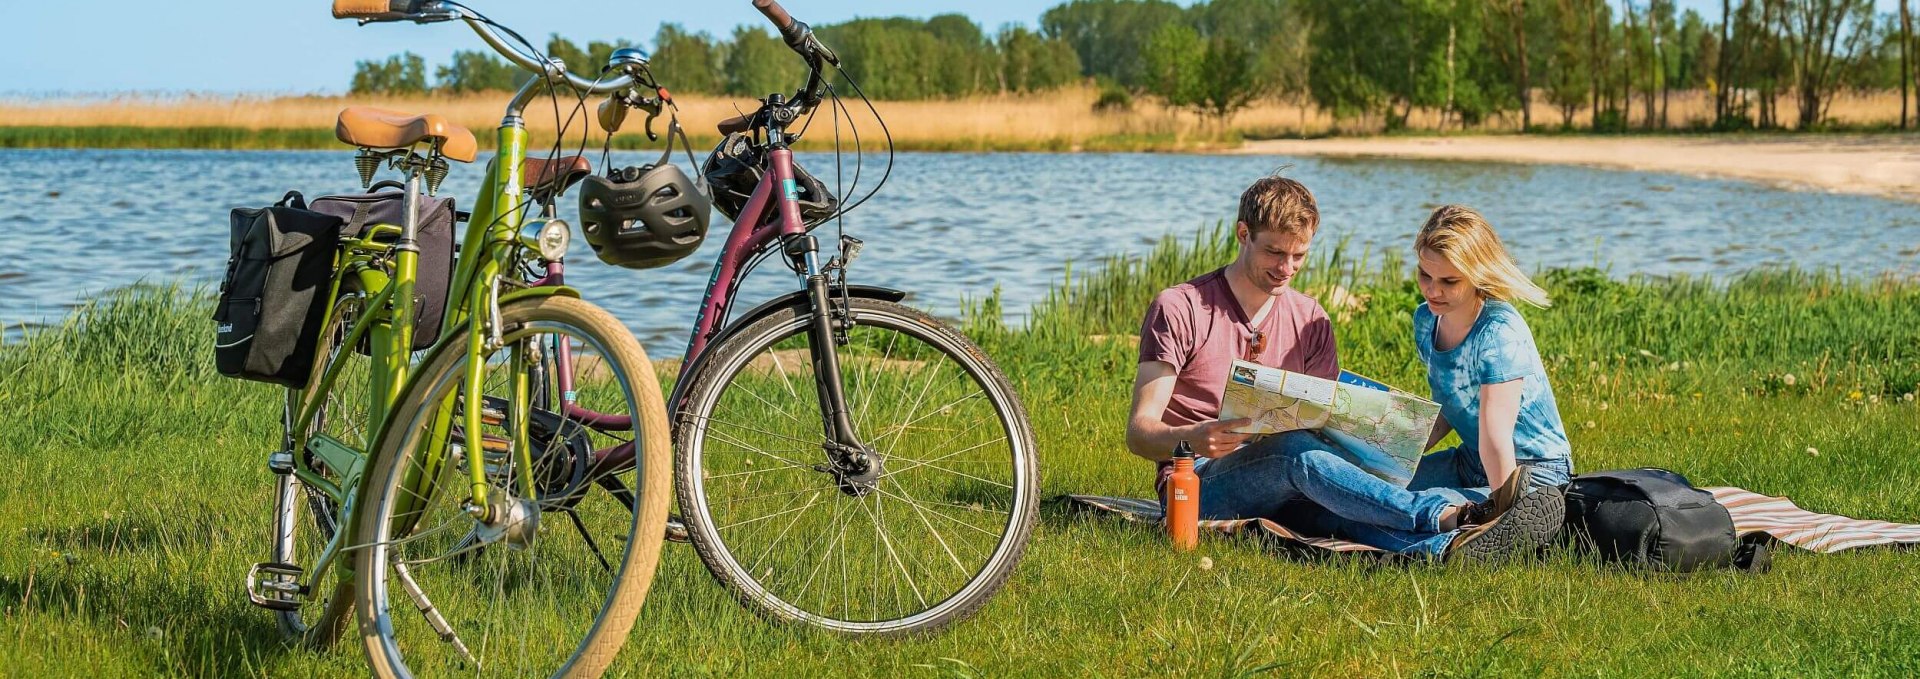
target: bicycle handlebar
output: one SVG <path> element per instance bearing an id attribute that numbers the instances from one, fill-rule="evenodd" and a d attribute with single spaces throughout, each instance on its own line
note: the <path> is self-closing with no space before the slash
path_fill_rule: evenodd
<path id="1" fill-rule="evenodd" d="M 333 0 L 332 11 L 335 18 L 356 19 L 361 23 L 408 21 L 421 24 L 457 20 L 464 21 L 483 41 L 516 66 L 539 75 L 555 84 L 564 84 L 579 92 L 589 95 L 603 94 L 627 89 L 634 84 L 633 78 L 625 73 L 611 80 L 594 81 L 581 78 L 568 72 L 563 61 L 551 58 L 544 64 L 510 46 L 505 38 L 477 13 L 457 3 L 446 0 Z"/>
<path id="2" fill-rule="evenodd" d="M 781 30 L 783 34 L 787 31 L 793 22 L 791 15 L 775 0 L 753 0 L 752 5 L 771 21 L 777 29 Z"/>

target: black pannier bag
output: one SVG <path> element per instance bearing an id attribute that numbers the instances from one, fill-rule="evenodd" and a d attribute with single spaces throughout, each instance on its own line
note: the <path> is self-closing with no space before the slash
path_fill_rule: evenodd
<path id="1" fill-rule="evenodd" d="M 415 320 L 412 350 L 427 349 L 438 339 L 445 313 L 454 265 L 456 207 L 453 199 L 431 197 L 423 194 L 419 198 L 419 217 L 417 236 L 419 251 L 415 288 Z M 312 200 L 311 208 L 316 211 L 343 219 L 342 238 L 358 238 L 372 224 L 404 225 L 404 191 L 324 196 Z M 353 289 L 357 282 L 349 278 L 344 284 L 347 290 Z"/>
<path id="2" fill-rule="evenodd" d="M 303 388 L 310 377 L 332 275 L 342 219 L 310 210 L 299 192 L 287 193 L 279 203 L 267 208 L 236 208 L 230 212 L 230 257 L 213 316 L 217 324 L 215 356 L 216 368 L 222 375 Z"/>
<path id="3" fill-rule="evenodd" d="M 1644 468 L 1640 469 L 1587 473 L 1574 478 L 1566 490 L 1566 534 L 1580 547 L 1596 551 L 1603 559 L 1653 571 L 1684 572 L 1737 565 L 1752 570 L 1764 569 L 1765 554 L 1752 554 L 1755 549 L 1764 550 L 1764 544 L 1739 545 L 1729 511 L 1708 492 L 1693 487 L 1683 475 L 1663 469 Z"/>

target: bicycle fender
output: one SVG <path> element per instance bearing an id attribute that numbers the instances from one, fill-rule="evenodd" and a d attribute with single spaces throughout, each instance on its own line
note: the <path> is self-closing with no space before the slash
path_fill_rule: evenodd
<path id="1" fill-rule="evenodd" d="M 498 302 L 503 305 L 520 299 L 549 296 L 564 296 L 578 299 L 582 297 L 577 289 L 570 286 L 560 285 L 527 288 L 515 290 L 501 294 Z"/>
<path id="2" fill-rule="evenodd" d="M 808 305 L 806 290 L 797 290 L 766 301 L 752 308 L 721 329 L 705 345 L 708 349 L 695 358 L 680 374 L 667 401 L 669 418 L 675 417 L 685 388 L 692 380 L 683 378 L 698 375 L 703 368 L 711 349 L 753 323 L 787 307 Z M 908 293 L 887 287 L 848 284 L 844 287 L 848 298 L 870 299 L 897 303 L 905 299 Z"/>

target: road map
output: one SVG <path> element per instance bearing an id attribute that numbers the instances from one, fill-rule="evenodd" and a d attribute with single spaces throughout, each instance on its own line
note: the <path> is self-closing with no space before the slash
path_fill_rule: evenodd
<path id="1" fill-rule="evenodd" d="M 1298 430 L 1315 430 L 1334 445 L 1328 448 L 1376 476 L 1405 487 L 1410 481 L 1441 408 L 1434 402 L 1408 393 L 1377 388 L 1378 383 L 1355 375 L 1353 380 L 1336 381 L 1235 360 L 1224 391 L 1220 418 L 1225 419 L 1250 418 L 1254 423 L 1242 432 L 1264 434 Z"/>

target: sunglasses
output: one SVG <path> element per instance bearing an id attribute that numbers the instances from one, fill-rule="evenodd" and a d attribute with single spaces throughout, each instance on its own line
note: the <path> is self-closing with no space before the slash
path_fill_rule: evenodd
<path id="1" fill-rule="evenodd" d="M 1254 330 L 1251 333 L 1246 352 L 1243 357 L 1244 360 L 1251 362 L 1257 362 L 1266 347 L 1267 341 L 1267 337 L 1264 331 Z"/>

